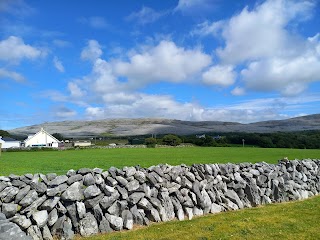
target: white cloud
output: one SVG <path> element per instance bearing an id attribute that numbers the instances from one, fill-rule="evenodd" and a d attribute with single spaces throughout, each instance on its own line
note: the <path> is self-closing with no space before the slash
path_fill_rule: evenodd
<path id="1" fill-rule="evenodd" d="M 107 117 L 105 116 L 105 112 L 102 108 L 98 107 L 89 107 L 85 109 L 86 116 L 90 119 L 99 119 Z"/>
<path id="2" fill-rule="evenodd" d="M 225 41 L 224 46 L 216 49 L 216 52 L 221 61 L 221 64 L 231 64 L 240 70 L 244 87 L 251 90 L 264 92 L 273 91 L 279 92 L 286 96 L 291 96 L 300 94 L 307 89 L 309 83 L 320 80 L 319 76 L 320 72 L 320 47 L 319 34 L 308 39 L 298 35 L 297 31 L 292 29 L 300 23 L 310 18 L 316 5 L 315 1 L 304 0 L 302 1 L 278 0 L 267 0 L 251 9 L 245 7 L 241 12 L 226 20 L 222 20 L 212 23 L 208 22 L 204 22 L 196 27 L 192 34 L 220 36 Z M 210 78 L 210 73 L 205 73 L 204 81 L 208 83 L 212 79 L 212 84 L 218 81 L 214 78 Z M 235 88 L 232 94 L 239 94 L 239 90 Z M 230 85 L 235 82 L 230 81 Z"/>
<path id="3" fill-rule="evenodd" d="M 197 25 L 195 29 L 191 32 L 191 35 L 199 35 L 203 36 L 212 35 L 217 37 L 220 33 L 226 22 L 222 20 L 220 21 L 219 21 L 211 23 L 208 21 L 206 21 Z"/>
<path id="4" fill-rule="evenodd" d="M 212 67 L 207 71 L 202 74 L 202 80 L 205 84 L 210 85 L 219 85 L 225 87 L 229 86 L 234 84 L 236 76 L 236 74 L 233 70 L 232 66 L 217 65 Z"/>
<path id="5" fill-rule="evenodd" d="M 81 98 L 85 95 L 85 91 L 81 90 L 81 89 L 77 84 L 73 82 L 69 82 L 68 85 L 68 90 L 70 91 L 71 97 L 76 98 Z"/>
<path id="6" fill-rule="evenodd" d="M 204 35 L 211 34 L 216 34 L 221 31 L 222 37 L 225 41 L 225 47 L 217 49 L 217 53 L 223 61 L 230 63 L 239 63 L 248 60 L 253 60 L 265 57 L 269 57 L 277 55 L 289 55 L 298 52 L 303 45 L 295 35 L 290 33 L 287 29 L 289 23 L 300 21 L 307 18 L 311 15 L 311 11 L 314 6 L 313 1 L 268 0 L 251 10 L 247 7 L 243 9 L 240 13 L 227 20 L 210 23 L 206 22 L 202 23 L 194 32 Z"/>
<path id="7" fill-rule="evenodd" d="M 88 44 L 82 51 L 81 54 L 81 59 L 84 60 L 94 61 L 99 58 L 102 54 L 102 52 L 100 44 L 95 40 L 90 40 L 89 39 Z"/>
<path id="8" fill-rule="evenodd" d="M 46 53 L 40 49 L 39 49 L 30 45 L 25 44 L 23 40 L 21 38 L 13 36 L 10 36 L 10 37 L 4 40 L 0 41 L 0 60 L 8 62 L 17 63 L 18 63 L 23 59 L 28 59 L 33 60 L 40 57 Z"/>
<path id="9" fill-rule="evenodd" d="M 140 86 L 150 82 L 160 81 L 177 82 L 181 82 L 190 79 L 195 75 L 200 73 L 202 69 L 208 66 L 211 61 L 211 57 L 200 50 L 196 49 L 191 50 L 176 46 L 175 42 L 167 41 L 161 41 L 157 46 L 145 49 L 143 52 L 134 54 L 129 58 L 129 62 L 117 61 L 115 64 L 115 71 L 118 75 L 127 77 L 133 85 Z"/>
<path id="10" fill-rule="evenodd" d="M 235 87 L 231 92 L 232 95 L 237 96 L 241 96 L 245 94 L 245 89 L 240 87 Z"/>
<path id="11" fill-rule="evenodd" d="M 105 105 L 100 107 L 90 107 L 86 108 L 86 114 L 89 119 L 118 118 L 160 118 L 175 119 L 197 121 L 228 121 L 246 123 L 267 120 L 271 120 L 288 118 L 289 115 L 282 113 L 285 108 L 287 111 L 304 108 L 306 109 L 315 102 L 319 102 L 319 97 L 304 97 L 276 98 L 254 99 L 247 101 L 241 102 L 237 104 L 229 105 L 228 104 L 217 106 L 213 108 L 207 108 L 194 103 L 182 103 L 175 100 L 172 96 L 166 95 L 156 95 L 137 93 L 126 93 L 131 101 L 123 102 L 113 102 L 113 99 L 109 102 L 105 102 Z"/>
<path id="12" fill-rule="evenodd" d="M 17 82 L 21 82 L 19 83 L 25 82 L 25 78 L 20 74 L 16 72 L 12 71 L 9 71 L 3 68 L 0 68 L 0 79 L 3 78 L 7 78 L 12 79 Z"/>
<path id="13" fill-rule="evenodd" d="M 320 81 L 320 54 L 317 53 L 313 45 L 305 54 L 289 59 L 285 58 L 271 58 L 250 63 L 247 69 L 242 70 L 241 74 L 248 88 L 259 91 L 281 91 L 285 95 L 299 94 L 306 89 L 308 84 L 315 81 Z M 320 46 L 320 41 L 317 45 Z"/>
<path id="14" fill-rule="evenodd" d="M 167 13 L 163 12 L 158 12 L 151 8 L 143 6 L 140 11 L 131 13 L 130 15 L 126 17 L 126 20 L 132 21 L 136 21 L 140 24 L 145 25 L 143 24 L 151 23 L 156 21 L 164 15 Z"/>
<path id="15" fill-rule="evenodd" d="M 53 59 L 53 63 L 56 69 L 60 72 L 64 72 L 65 70 L 63 65 L 61 61 L 55 56 Z"/>

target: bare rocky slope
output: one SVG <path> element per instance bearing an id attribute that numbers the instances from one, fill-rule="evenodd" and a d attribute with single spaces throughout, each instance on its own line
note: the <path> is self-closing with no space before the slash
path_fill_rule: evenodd
<path id="1" fill-rule="evenodd" d="M 292 131 L 315 130 L 320 130 L 320 114 L 314 114 L 301 117 L 279 120 L 267 121 L 245 124 L 234 122 L 204 121 L 197 122 L 176 120 L 164 119 L 112 119 L 89 121 L 72 121 L 50 122 L 15 129 L 8 131 L 12 134 L 25 135 L 34 134 L 43 128 L 50 133 L 60 133 L 67 137 L 95 136 L 99 135 L 106 136 L 129 136 L 153 134 L 165 134 L 170 133 L 182 135 L 206 133 L 211 132 L 252 132 L 265 133 L 281 131 L 287 132 Z"/>

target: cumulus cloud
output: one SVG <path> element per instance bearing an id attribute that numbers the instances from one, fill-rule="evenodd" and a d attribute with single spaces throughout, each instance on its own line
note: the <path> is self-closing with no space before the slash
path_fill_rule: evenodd
<path id="1" fill-rule="evenodd" d="M 88 44 L 82 51 L 81 54 L 81 59 L 84 60 L 94 61 L 99 58 L 102 54 L 102 52 L 100 44 L 95 40 L 90 40 L 89 39 Z"/>
<path id="2" fill-rule="evenodd" d="M 309 83 L 319 80 L 320 48 L 319 33 L 308 39 L 298 35 L 297 31 L 292 30 L 292 26 L 296 26 L 312 17 L 313 10 L 316 5 L 315 1 L 304 0 L 300 1 L 278 0 L 268 0 L 250 9 L 246 6 L 240 13 L 235 15 L 230 18 L 211 23 L 207 21 L 200 24 L 191 33 L 205 36 L 210 35 L 216 37 L 220 37 L 225 41 L 224 46 L 216 49 L 216 54 L 220 59 L 222 64 L 233 64 L 235 68 L 240 69 L 242 80 L 246 89 L 265 92 L 268 91 L 275 91 L 287 96 L 292 96 L 300 94 L 307 89 Z M 210 78 L 210 70 L 203 74 L 203 80 L 208 83 Z M 231 94 L 239 95 L 239 91 L 236 87 Z M 211 72 L 215 75 L 220 75 L 215 73 L 216 65 Z M 213 83 L 217 82 L 215 78 L 211 78 Z M 230 86 L 235 82 L 230 81 Z"/>
<path id="3" fill-rule="evenodd" d="M 205 84 L 210 85 L 218 85 L 224 87 L 226 87 L 234 84 L 236 76 L 236 74 L 233 70 L 233 68 L 234 67 L 230 66 L 217 65 L 212 67 L 207 71 L 202 74 L 202 80 Z"/>
<path id="4" fill-rule="evenodd" d="M 56 69 L 60 72 L 64 72 L 65 70 L 63 65 L 61 61 L 55 56 L 53 59 L 53 63 Z"/>
<path id="5" fill-rule="evenodd" d="M 158 12 L 151 8 L 143 6 L 140 11 L 134 12 L 130 14 L 130 15 L 126 17 L 126 20 L 131 21 L 136 21 L 140 24 L 145 25 L 143 24 L 151 23 L 156 21 L 160 18 L 166 14 L 166 12 Z"/>
<path id="6" fill-rule="evenodd" d="M 22 60 L 25 59 L 33 60 L 40 57 L 46 53 L 40 49 L 24 43 L 24 41 L 20 38 L 15 36 L 11 36 L 6 39 L 1 41 L 0 42 L 0 60 L 7 62 L 18 63 Z"/>
<path id="7" fill-rule="evenodd" d="M 11 79 L 17 82 L 21 82 L 19 83 L 25 82 L 25 78 L 20 74 L 16 72 L 7 70 L 3 68 L 0 68 L 0 79 L 2 78 L 7 79 L 5 78 Z"/>
<path id="8" fill-rule="evenodd" d="M 122 61 L 117 61 L 115 64 L 115 70 L 116 74 L 127 77 L 135 85 L 144 85 L 145 83 L 158 81 L 179 82 L 185 81 L 195 75 L 200 73 L 202 69 L 208 66 L 211 62 L 211 57 L 198 49 L 187 49 L 177 46 L 173 41 L 161 41 L 157 46 L 148 48 L 142 52 L 136 53 L 129 57 L 129 61 L 126 62 Z"/>
<path id="9" fill-rule="evenodd" d="M 308 17 L 314 5 L 311 1 L 291 1 L 283 0 L 279 1 L 273 0 L 269 0 L 250 11 L 247 7 L 242 10 L 240 14 L 232 17 L 221 29 L 222 35 L 226 42 L 224 48 L 218 48 L 217 53 L 224 62 L 237 63 L 248 60 L 253 60 L 265 57 L 269 57 L 279 55 L 295 54 L 301 46 L 301 42 L 292 34 L 287 29 L 288 24 L 301 19 L 301 17 Z M 213 23 L 214 25 L 218 23 Z"/>
<path id="10" fill-rule="evenodd" d="M 286 58 L 276 57 L 253 62 L 249 64 L 246 69 L 242 70 L 241 74 L 248 88 L 260 91 L 271 91 L 280 90 L 285 95 L 296 95 L 304 91 L 309 83 L 320 80 L 320 55 L 315 49 L 320 46 L 320 42 L 315 46 L 310 44 L 308 51 L 301 55 L 291 58 Z"/>

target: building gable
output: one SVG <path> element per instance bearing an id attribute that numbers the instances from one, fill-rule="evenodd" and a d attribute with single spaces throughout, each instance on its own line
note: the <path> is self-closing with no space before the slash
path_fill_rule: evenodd
<path id="1" fill-rule="evenodd" d="M 26 147 L 58 147 L 58 145 L 60 142 L 60 141 L 47 132 L 42 128 L 41 129 L 39 132 L 32 136 L 28 138 L 24 141 Z"/>

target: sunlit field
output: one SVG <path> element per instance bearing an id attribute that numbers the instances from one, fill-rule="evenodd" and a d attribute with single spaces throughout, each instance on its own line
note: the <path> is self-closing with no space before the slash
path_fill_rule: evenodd
<path id="1" fill-rule="evenodd" d="M 186 147 L 184 148 L 165 148 L 145 149 L 141 148 L 129 149 L 87 149 L 56 151 L 30 152 L 2 152 L 0 159 L 0 175 L 35 173 L 45 173 L 54 172 L 58 174 L 64 174 L 70 169 L 78 169 L 86 167 L 107 169 L 112 166 L 120 168 L 126 166 L 134 166 L 139 165 L 143 167 L 147 167 L 159 164 L 166 164 L 175 165 L 184 164 L 188 165 L 204 163 L 225 163 L 229 162 L 233 163 L 248 162 L 254 163 L 264 161 L 270 163 L 275 163 L 284 157 L 291 159 L 320 158 L 320 150 L 298 149 L 274 149 L 247 147 L 228 147 L 224 148 L 212 147 Z"/>

